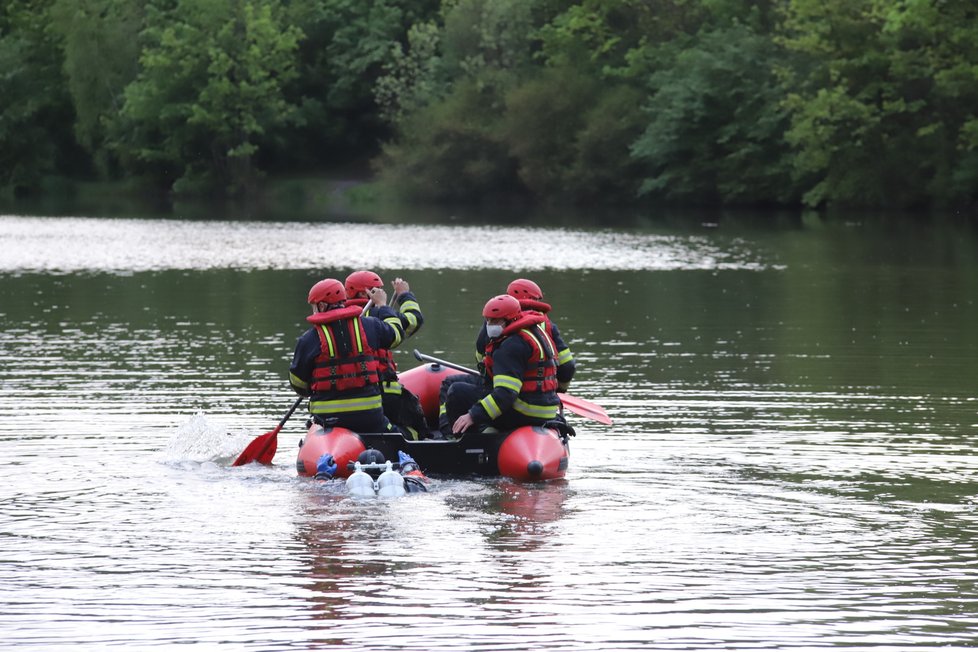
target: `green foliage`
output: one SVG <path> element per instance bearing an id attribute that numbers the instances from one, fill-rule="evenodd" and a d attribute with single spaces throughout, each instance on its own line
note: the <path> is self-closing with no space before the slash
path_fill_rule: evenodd
<path id="1" fill-rule="evenodd" d="M 138 71 L 138 35 L 142 27 L 141 3 L 134 0 L 54 0 L 51 26 L 64 42 L 64 69 L 76 116 L 74 128 L 78 143 L 96 158 L 104 172 L 110 168 L 109 152 L 105 147 L 107 122 L 120 110 L 124 87 L 134 79 Z"/>
<path id="2" fill-rule="evenodd" d="M 623 83 L 603 88 L 596 102 L 586 110 L 583 126 L 576 134 L 575 144 L 576 154 L 573 169 L 572 195 L 580 202 L 597 202 L 632 201 L 636 196 L 640 178 L 638 162 L 629 155 L 630 147 L 639 135 L 644 124 L 644 118 L 640 110 L 643 95 L 639 90 Z"/>
<path id="3" fill-rule="evenodd" d="M 679 50 L 672 65 L 652 74 L 649 80 L 651 95 L 645 106 L 648 124 L 632 150 L 634 157 L 645 165 L 647 172 L 640 189 L 641 193 L 672 199 L 734 203 L 779 202 L 789 199 L 792 193 L 788 152 L 782 137 L 788 121 L 779 104 L 783 92 L 772 70 L 779 54 L 768 40 L 739 24 L 727 28 L 701 33 L 695 40 Z"/>
<path id="4" fill-rule="evenodd" d="M 400 43 L 393 44 L 386 74 L 377 80 L 374 91 L 381 117 L 391 124 L 399 124 L 410 114 L 418 111 L 432 102 L 441 99 L 447 94 L 449 86 L 447 75 L 443 74 L 443 67 L 439 49 L 440 37 L 439 28 L 434 23 L 428 22 L 412 26 L 408 33 L 408 44 L 405 49 Z"/>
<path id="5" fill-rule="evenodd" d="M 519 72 L 531 63 L 532 36 L 537 27 L 534 23 L 534 0 L 454 0 L 445 3 L 444 32 L 442 39 L 445 59 L 449 66 L 458 69 L 464 76 L 481 81 L 487 73 L 505 71 Z"/>
<path id="6" fill-rule="evenodd" d="M 47 29 L 50 3 L 27 0 L 7 1 L 0 11 L 0 149 L 0 192 L 11 194 L 33 192 L 39 189 L 44 176 L 66 169 L 75 156 L 71 135 L 72 108 L 61 71 L 62 54 L 57 38 Z"/>
<path id="7" fill-rule="evenodd" d="M 978 12 L 960 2 L 921 2 L 913 0 L 792 0 L 787 7 L 783 44 L 806 58 L 806 65 L 783 71 L 793 90 L 784 101 L 793 118 L 788 138 L 796 149 L 795 167 L 810 187 L 804 198 L 809 205 L 828 203 L 910 206 L 967 202 L 978 200 L 978 178 L 975 174 L 975 144 L 973 128 L 978 98 Z"/>
<path id="8" fill-rule="evenodd" d="M 430 21 L 414 25 L 409 31 L 407 46 L 394 41 L 384 75 L 375 83 L 375 95 L 383 117 L 396 127 L 409 115 L 446 98 L 454 82 L 471 81 L 492 96 L 498 96 L 532 64 L 532 39 L 537 27 L 534 23 L 534 2 L 529 0 L 446 0 L 442 8 L 443 25 Z"/>
<path id="9" fill-rule="evenodd" d="M 678 0 L 584 0 L 572 4 L 540 29 L 542 60 L 553 67 L 570 66 L 596 73 L 615 74 L 629 76 L 635 59 L 649 54 L 660 45 L 687 34 L 694 33 L 703 25 L 708 15 L 703 2 Z"/>
<path id="10" fill-rule="evenodd" d="M 532 36 L 537 27 L 534 23 L 534 3 L 524 0 L 447 0 L 443 5 L 444 26 L 427 23 L 411 30 L 407 51 L 395 44 L 391 63 L 375 89 L 385 116 L 397 127 L 398 141 L 387 145 L 377 164 L 383 178 L 405 193 L 428 199 L 453 200 L 482 198 L 492 193 L 512 193 L 521 190 L 505 135 L 500 132 L 506 92 L 532 64 Z"/>
<path id="11" fill-rule="evenodd" d="M 325 149 L 350 156 L 365 148 L 370 154 L 376 151 L 378 140 L 387 134 L 375 96 L 374 86 L 396 57 L 393 52 L 408 40 L 408 32 L 434 16 L 438 8 L 437 0 L 311 0 L 307 2 L 288 3 L 287 10 L 289 22 L 301 29 L 305 36 L 298 50 L 298 77 L 285 87 L 285 94 L 298 108 L 299 128 L 291 132 L 285 158 L 309 163 L 321 159 Z"/>
<path id="12" fill-rule="evenodd" d="M 256 174 L 251 161 L 263 138 L 272 130 L 287 124 L 294 108 L 282 98 L 282 85 L 295 75 L 294 54 L 301 34 L 297 28 L 284 26 L 272 4 L 243 1 L 229 3 L 222 0 L 180 0 L 174 9 L 152 15 L 145 35 L 150 43 L 141 56 L 142 72 L 125 90 L 125 100 L 116 129 L 119 152 L 145 165 L 156 176 L 173 181 L 173 189 L 178 192 L 196 192 L 216 186 L 234 193 L 243 192 Z"/>
<path id="13" fill-rule="evenodd" d="M 306 175 L 322 169 L 358 165 L 380 150 L 379 177 L 414 196 L 465 201 L 514 192 L 548 202 L 640 201 L 639 196 L 679 201 L 916 207 L 978 205 L 978 10 L 958 0 L 292 0 L 8 0 L 0 6 L 0 192 L 36 192 L 53 175 L 90 176 L 94 167 L 101 177 L 146 177 L 178 192 L 245 192 L 264 171 Z"/>
<path id="14" fill-rule="evenodd" d="M 499 101 L 484 89 L 479 89 L 474 82 L 458 84 L 444 101 L 423 108 L 410 116 L 402 125 L 402 136 L 397 142 L 386 145 L 378 162 L 381 178 L 401 192 L 414 197 L 430 200 L 479 200 L 498 193 L 509 193 L 518 187 L 515 164 L 508 154 L 506 146 L 497 136 L 496 118 L 490 108 Z"/>
<path id="15" fill-rule="evenodd" d="M 639 169 L 652 167 L 656 177 L 644 180 L 648 191 L 665 180 L 668 197 L 702 197 L 704 192 L 731 201 L 777 201 L 791 195 L 783 132 L 787 121 L 778 105 L 780 88 L 771 71 L 776 51 L 768 39 L 734 22 L 733 16 L 743 15 L 759 26 L 771 23 L 772 3 L 744 3 L 733 0 L 706 2 L 674 0 L 590 0 L 564 4 L 454 0 L 443 3 L 444 27 L 412 32 L 412 49 L 395 51 L 396 66 L 377 86 L 387 113 L 398 127 L 399 141 L 389 147 L 380 167 L 405 186 L 406 168 L 423 178 L 422 161 L 443 170 L 445 155 L 454 168 L 459 153 L 482 143 L 494 154 L 477 158 L 484 169 L 491 162 L 499 166 L 494 179 L 507 179 L 515 162 L 519 181 L 513 186 L 543 200 L 584 202 L 635 199 L 642 176 Z M 489 92 L 480 113 L 499 130 L 468 141 L 465 148 L 446 148 L 440 139 L 418 138 L 442 128 L 457 134 L 458 113 L 449 109 L 453 79 Z M 713 22 L 734 25 L 726 31 L 717 31 L 697 56 L 679 57 L 683 45 L 698 43 L 698 31 Z M 657 108 L 674 100 L 694 101 L 711 101 L 710 115 L 692 123 L 684 119 L 689 106 Z M 640 112 L 644 99 L 638 83 L 652 76 L 652 119 Z M 698 76 L 699 97 L 684 92 L 686 75 Z M 685 160 L 698 154 L 722 157 L 704 162 Z M 457 182 L 451 193 L 465 192 L 468 175 Z M 486 192 L 481 179 L 469 189 L 475 196 Z M 678 142 L 686 149 L 676 154 L 671 148 Z M 710 138 L 723 138 L 721 145 L 709 145 Z M 499 146 L 504 144 L 508 157 L 499 157 Z M 629 151 L 644 131 L 645 139 Z M 763 111 L 760 121 L 750 112 Z"/>
<path id="16" fill-rule="evenodd" d="M 628 147 L 640 131 L 639 93 L 622 84 L 610 85 L 582 76 L 575 68 L 546 69 L 543 74 L 509 91 L 500 134 L 507 144 L 511 155 L 518 163 L 519 177 L 524 186 L 538 197 L 575 202 L 616 199 L 634 196 L 634 164 L 629 158 Z"/>
<path id="17" fill-rule="evenodd" d="M 505 115 L 501 133 L 512 155 L 518 161 L 520 181 L 535 194 L 546 196 L 566 194 L 573 191 L 575 162 L 577 157 L 575 135 L 584 127 L 586 108 L 598 91 L 598 84 L 593 80 L 582 76 L 572 69 L 563 68 L 548 70 L 541 75 L 509 91 L 507 95 Z"/>

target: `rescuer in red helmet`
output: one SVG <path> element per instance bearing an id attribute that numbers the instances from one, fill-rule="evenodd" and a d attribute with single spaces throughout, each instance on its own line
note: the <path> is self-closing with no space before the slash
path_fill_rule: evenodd
<path id="1" fill-rule="evenodd" d="M 406 433 L 409 438 L 417 439 L 429 431 L 419 399 L 415 395 L 401 385 L 397 376 L 397 367 L 391 348 L 375 350 L 379 360 L 384 412 L 388 419 Z M 399 277 L 393 280 L 395 299 L 391 306 L 395 312 L 393 319 L 397 320 L 405 339 L 415 334 L 423 324 L 423 317 L 418 303 L 407 282 Z M 362 270 L 351 273 L 346 279 L 345 285 L 347 304 L 365 308 L 367 316 L 376 316 L 376 307 L 367 307 L 369 300 L 367 292 L 373 288 L 383 288 L 383 282 L 380 276 L 370 270 Z M 399 339 L 393 348 L 403 343 Z"/>
<path id="2" fill-rule="evenodd" d="M 359 270 L 348 275 L 345 281 L 345 287 L 348 305 L 356 305 L 362 308 L 369 300 L 366 292 L 371 288 L 383 288 L 383 282 L 380 276 L 373 272 L 368 270 Z"/>
<path id="3" fill-rule="evenodd" d="M 556 418 L 560 404 L 557 394 L 556 363 L 557 353 L 556 346 L 547 331 L 538 327 L 545 321 L 543 315 L 536 312 L 523 312 L 518 300 L 508 294 L 494 297 L 486 303 L 482 314 L 486 321 L 487 339 L 484 358 L 485 384 L 474 384 L 467 382 L 451 382 L 451 376 L 441 385 L 444 398 L 440 416 L 440 425 L 450 424 L 451 434 L 460 434 L 474 425 L 482 429 L 490 424 L 504 431 L 525 425 L 541 425 Z"/>
<path id="4" fill-rule="evenodd" d="M 557 392 L 566 392 L 575 372 L 575 361 L 572 352 L 562 338 L 556 325 L 550 318 L 551 305 L 543 301 L 543 292 L 533 280 L 518 278 L 511 282 L 507 288 L 507 294 L 518 300 L 524 314 L 537 313 L 543 315 L 545 321 L 536 327 L 547 331 L 557 350 Z M 440 399 L 439 429 L 444 433 L 450 432 L 450 424 L 445 409 L 448 386 L 458 383 L 467 383 L 481 386 L 485 384 L 484 378 L 467 374 L 462 374 L 448 377 L 442 387 Z M 484 367 L 483 361 L 488 339 L 486 322 L 483 324 L 477 337 L 476 348 L 476 355 L 480 368 Z"/>
<path id="5" fill-rule="evenodd" d="M 312 314 L 306 318 L 313 326 L 299 337 L 290 369 L 290 384 L 298 394 L 309 397 L 309 409 L 314 419 L 325 425 L 333 425 L 364 433 L 391 432 L 394 428 L 383 413 L 379 367 L 376 349 L 388 349 L 403 338 L 403 332 L 393 310 L 386 306 L 386 294 L 382 288 L 371 288 L 368 295 L 377 309 L 377 317 L 361 317 L 361 307 L 347 306 L 344 284 L 332 278 L 317 282 L 310 290 L 307 301 L 312 307 Z"/>
<path id="6" fill-rule="evenodd" d="M 557 370 L 558 392 L 566 392 L 575 372 L 575 362 L 573 354 L 562 338 L 556 325 L 549 316 L 551 305 L 543 301 L 543 292 L 535 282 L 527 279 L 519 278 L 511 282 L 507 288 L 507 294 L 517 299 L 524 313 L 531 311 L 544 315 L 544 322 L 537 328 L 546 329 L 557 348 Z M 481 363 L 488 337 L 484 326 L 478 335 L 476 346 L 477 352 L 476 357 Z"/>

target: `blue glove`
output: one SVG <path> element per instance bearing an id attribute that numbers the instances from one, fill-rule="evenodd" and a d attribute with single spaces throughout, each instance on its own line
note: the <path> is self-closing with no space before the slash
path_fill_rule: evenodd
<path id="1" fill-rule="evenodd" d="M 315 477 L 318 479 L 323 479 L 327 480 L 333 478 L 338 468 L 336 463 L 332 455 L 328 453 L 324 453 L 319 459 L 317 463 L 317 467 Z"/>
<path id="2" fill-rule="evenodd" d="M 398 459 L 401 471 L 405 473 L 416 470 L 419 468 L 413 457 L 406 453 L 399 450 L 398 453 Z"/>

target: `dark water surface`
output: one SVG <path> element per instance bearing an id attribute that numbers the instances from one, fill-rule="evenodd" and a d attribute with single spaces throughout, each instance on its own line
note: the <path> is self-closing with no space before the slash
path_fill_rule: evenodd
<path id="1" fill-rule="evenodd" d="M 0 216 L 0 637 L 4 649 L 183 648 L 187 643 L 227 649 L 516 650 L 664 650 L 965 649 L 978 638 L 978 470 L 978 235 L 966 226 L 807 221 L 768 228 L 725 222 L 718 227 L 601 229 L 131 220 Z M 602 404 L 616 420 L 611 428 L 577 418 L 567 481 L 535 486 L 491 479 L 436 479 L 429 494 L 386 500 L 354 500 L 337 487 L 297 479 L 293 465 L 302 419 L 285 426 L 273 467 L 228 466 L 252 438 L 272 428 L 293 400 L 285 378 L 295 339 L 304 328 L 305 294 L 312 282 L 363 267 L 409 280 L 428 321 L 409 346 L 470 366 L 481 305 L 519 275 L 541 284 L 580 365 L 571 393 Z M 534 243 L 552 247 L 547 258 L 526 253 Z M 401 368 L 418 364 L 401 351 Z"/>

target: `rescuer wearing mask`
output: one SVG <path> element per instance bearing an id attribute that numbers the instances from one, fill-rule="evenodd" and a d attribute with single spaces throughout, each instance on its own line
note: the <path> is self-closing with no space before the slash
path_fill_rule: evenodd
<path id="1" fill-rule="evenodd" d="M 543 301 L 543 294 L 538 284 L 530 280 L 521 278 L 513 281 L 507 286 L 507 294 L 517 299 L 524 314 L 532 311 L 544 315 L 544 322 L 536 327 L 546 330 L 556 347 L 557 353 L 557 370 L 558 392 L 566 392 L 575 372 L 575 362 L 573 354 L 562 338 L 556 325 L 551 319 L 549 315 L 552 309 L 551 305 Z M 477 361 L 481 363 L 484 355 L 487 338 L 485 325 L 477 337 L 476 347 L 477 351 L 476 355 Z"/>
<path id="2" fill-rule="evenodd" d="M 541 313 L 522 311 L 518 300 L 508 294 L 494 297 L 486 303 L 483 312 L 487 337 L 484 362 L 484 383 L 451 382 L 452 377 L 447 378 L 442 385 L 444 421 L 451 424 L 450 432 L 457 435 L 475 426 L 481 429 L 491 425 L 501 430 L 507 430 L 526 425 L 541 425 L 556 418 L 560 404 L 557 394 L 557 348 L 546 329 L 538 328 L 546 320 Z"/>

